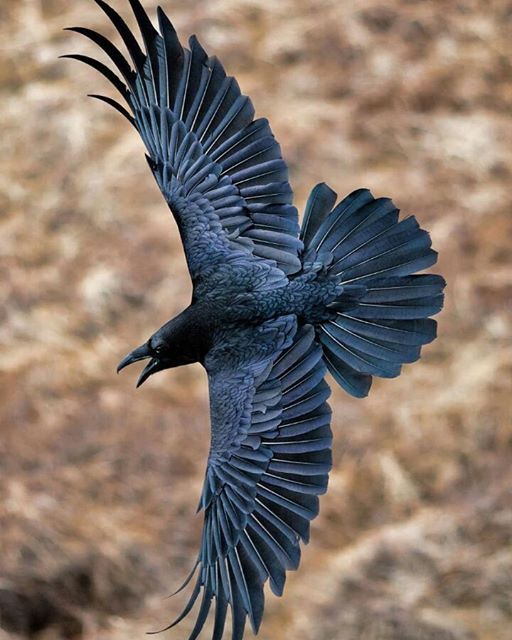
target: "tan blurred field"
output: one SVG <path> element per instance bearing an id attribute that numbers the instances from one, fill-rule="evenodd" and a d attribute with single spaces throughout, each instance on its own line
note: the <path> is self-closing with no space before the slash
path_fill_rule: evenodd
<path id="1" fill-rule="evenodd" d="M 333 388 L 334 471 L 299 572 L 290 574 L 283 599 L 269 595 L 260 640 L 512 640 L 512 188 L 512 3 L 507 0 L 161 0 L 183 39 L 196 32 L 210 53 L 217 53 L 262 114 L 269 117 L 289 165 L 300 209 L 314 183 L 325 180 L 342 195 L 363 185 L 378 195 L 391 195 L 405 213 L 414 213 L 430 232 L 440 255 L 438 270 L 448 281 L 445 311 L 439 316 L 439 339 L 396 380 L 376 382 L 368 400 L 358 401 Z M 161 373 L 136 392 L 134 370 L 115 376 L 116 362 L 189 302 L 190 284 L 176 229 L 145 163 L 142 144 L 119 115 L 84 96 L 106 88 L 100 76 L 77 63 L 56 59 L 61 53 L 94 51 L 86 41 L 61 29 L 78 24 L 113 33 L 93 2 L 86 0 L 0 0 L 0 639 L 128 640 L 163 626 L 181 610 L 185 596 L 163 599 L 183 581 L 195 558 L 202 519 L 195 515 L 209 442 L 206 377 L 199 365 Z M 189 619 L 161 638 L 186 639 L 194 621 Z M 112 5 L 128 15 L 126 0 L 112 0 Z M 144 2 L 153 13 L 157 2 Z"/>

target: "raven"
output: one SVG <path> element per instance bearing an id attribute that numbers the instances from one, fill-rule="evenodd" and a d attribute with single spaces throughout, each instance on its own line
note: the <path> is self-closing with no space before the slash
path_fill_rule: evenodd
<path id="1" fill-rule="evenodd" d="M 149 359 L 136 386 L 156 372 L 199 361 L 208 374 L 211 421 L 211 448 L 199 507 L 204 511 L 204 526 L 196 565 L 182 589 L 197 575 L 188 605 L 170 628 L 185 618 L 201 595 L 201 602 L 190 640 L 197 639 L 213 606 L 214 616 L 212 640 L 222 639 L 229 607 L 233 640 L 242 640 L 247 617 L 257 634 L 264 610 L 264 585 L 268 579 L 273 594 L 282 595 L 286 571 L 299 567 L 300 541 L 308 542 L 310 522 L 318 513 L 318 496 L 326 491 L 331 463 L 330 390 L 324 379 L 327 370 L 351 396 L 367 396 L 373 376 L 398 377 L 402 364 L 417 361 L 422 346 L 436 338 L 436 322 L 430 318 L 442 309 L 445 282 L 439 275 L 415 274 L 437 262 L 429 235 L 412 216 L 399 221 L 399 211 L 389 198 L 374 198 L 368 189 L 359 189 L 337 203 L 337 194 L 324 183 L 315 186 L 308 201 L 300 228 L 285 163 L 266 118 L 255 119 L 253 105 L 215 57 L 209 57 L 194 35 L 183 48 L 167 15 L 158 7 L 158 31 L 153 25 L 139 0 L 129 0 L 142 36 L 144 50 L 119 14 L 103 0 L 94 0 L 116 28 L 131 58 L 131 64 L 115 45 L 99 33 L 86 28 L 71 28 L 96 43 L 109 57 L 120 75 L 98 60 L 80 54 L 64 56 L 87 63 L 106 77 L 122 95 L 129 109 L 107 96 L 93 95 L 115 108 L 137 129 L 146 147 L 148 164 L 177 223 L 193 285 L 192 304 L 121 361 L 118 371 L 134 362 Z"/>

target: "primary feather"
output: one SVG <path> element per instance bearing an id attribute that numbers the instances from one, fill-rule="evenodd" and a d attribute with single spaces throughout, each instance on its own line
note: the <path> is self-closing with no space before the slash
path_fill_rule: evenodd
<path id="1" fill-rule="evenodd" d="M 90 57 L 77 54 L 68 56 L 92 66 L 113 84 L 127 104 L 127 108 L 108 96 L 93 96 L 113 106 L 137 129 L 146 147 L 149 166 L 178 224 L 194 289 L 192 304 L 121 361 L 120 369 L 135 361 L 150 358 L 138 384 L 157 371 L 199 361 L 208 373 L 211 421 L 211 445 L 200 507 L 204 512 L 204 528 L 195 569 L 182 588 L 197 576 L 186 609 L 167 629 L 182 621 L 200 598 L 196 622 L 189 639 L 197 638 L 213 608 L 213 640 L 222 639 L 230 610 L 232 640 L 242 640 L 247 618 L 256 633 L 263 617 L 265 582 L 277 596 L 283 593 L 286 571 L 299 567 L 301 541 L 308 542 L 310 522 L 318 513 L 318 496 L 326 491 L 331 459 L 329 388 L 323 378 L 327 368 L 342 387 L 356 397 L 367 395 L 373 376 L 395 377 L 403 364 L 419 359 L 421 347 L 435 338 L 437 324 L 430 317 L 442 309 L 444 281 L 440 276 L 415 274 L 437 261 L 429 237 L 412 217 L 399 221 L 399 212 L 389 198 L 375 199 L 367 189 L 355 191 L 336 205 L 337 194 L 325 184 L 316 185 L 309 199 L 301 230 L 280 148 L 265 119 L 254 119 L 254 107 L 215 57 L 210 58 L 194 36 L 184 48 L 164 11 L 159 7 L 157 31 L 138 0 L 129 0 L 144 43 L 142 48 L 122 17 L 103 0 L 94 0 L 117 30 L 130 59 L 103 35 L 82 27 L 70 29 L 92 40 L 106 54 L 118 72 Z"/>

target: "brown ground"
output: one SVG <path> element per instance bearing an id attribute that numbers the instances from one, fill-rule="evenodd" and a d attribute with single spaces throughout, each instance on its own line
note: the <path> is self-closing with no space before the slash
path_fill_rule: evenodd
<path id="1" fill-rule="evenodd" d="M 503 640 L 512 639 L 512 428 L 511 411 L 512 189 L 512 3 L 507 0 L 278 0 L 162 0 L 183 36 L 196 31 L 253 98 L 259 114 L 269 116 L 289 164 L 300 208 L 313 184 L 324 179 L 342 194 L 362 185 L 389 196 L 429 228 L 440 257 L 438 270 L 448 279 L 446 309 L 440 317 L 439 339 L 396 381 L 377 381 L 369 399 L 357 401 L 334 389 L 335 468 L 299 572 L 290 575 L 284 599 L 269 596 L 261 640 Z M 165 624 L 180 608 L 184 598 L 162 599 L 182 580 L 196 555 L 201 519 L 194 516 L 208 447 L 207 390 L 203 371 L 197 366 L 160 374 L 135 393 L 133 370 L 117 378 L 114 369 L 121 356 L 189 302 L 190 285 L 176 231 L 146 166 L 140 140 L 114 112 L 83 97 L 104 87 L 100 77 L 76 63 L 56 60 L 60 53 L 91 50 L 84 41 L 60 29 L 75 24 L 103 28 L 106 20 L 87 0 L 0 0 L 0 259 L 2 277 L 0 283 L 0 473 L 0 638 L 131 640 Z M 164 637 L 186 639 L 191 620 Z"/>

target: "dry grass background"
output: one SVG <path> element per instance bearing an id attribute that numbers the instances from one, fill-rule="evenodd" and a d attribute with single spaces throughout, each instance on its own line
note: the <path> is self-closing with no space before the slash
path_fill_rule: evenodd
<path id="1" fill-rule="evenodd" d="M 290 575 L 283 600 L 269 596 L 261 640 L 504 640 L 512 638 L 512 426 L 511 411 L 512 187 L 512 2 L 503 0 L 211 0 L 163 1 L 183 37 L 196 31 L 209 51 L 218 54 L 256 104 L 258 113 L 269 117 L 289 164 L 300 208 L 313 184 L 324 179 L 342 194 L 362 185 L 394 198 L 404 212 L 414 212 L 431 233 L 440 257 L 438 270 L 448 279 L 446 308 L 439 318 L 439 339 L 396 381 L 377 381 L 369 399 L 359 402 L 333 389 L 334 471 L 299 572 Z M 112 32 L 93 3 L 86 0 L 0 0 L 0 345 L 0 628 L 0 640 L 82 638 L 86 640 L 123 640 L 163 626 L 180 609 L 184 598 L 162 599 L 182 581 L 195 556 L 202 519 L 194 517 L 209 441 L 206 378 L 197 365 L 157 375 L 136 393 L 133 370 L 117 378 L 114 372 L 118 359 L 189 302 L 190 285 L 176 231 L 146 166 L 138 137 L 114 112 L 83 97 L 104 87 L 100 77 L 76 63 L 56 60 L 59 53 L 92 51 L 86 42 L 60 29 L 77 24 Z M 186 639 L 190 620 L 164 637 Z M 128 2 L 117 0 L 111 4 L 123 11 Z M 152 12 L 157 2 L 144 2 Z"/>

